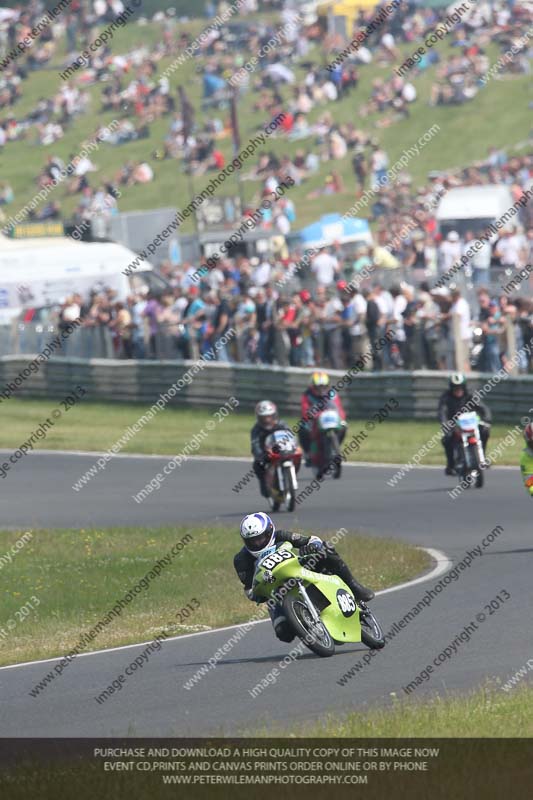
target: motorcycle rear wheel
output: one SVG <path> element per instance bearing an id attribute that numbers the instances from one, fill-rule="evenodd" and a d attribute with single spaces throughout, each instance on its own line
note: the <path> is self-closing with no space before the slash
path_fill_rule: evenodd
<path id="1" fill-rule="evenodd" d="M 317 626 L 314 622 L 307 606 L 301 598 L 291 595 L 287 595 L 283 601 L 283 609 L 289 624 L 300 639 L 312 652 L 321 657 L 329 657 L 333 655 L 335 651 L 335 644 L 333 639 L 321 621 Z"/>

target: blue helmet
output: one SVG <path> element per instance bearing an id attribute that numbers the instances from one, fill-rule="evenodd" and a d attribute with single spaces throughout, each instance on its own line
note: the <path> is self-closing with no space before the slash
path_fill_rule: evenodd
<path id="1" fill-rule="evenodd" d="M 275 543 L 275 527 L 271 518 L 265 512 L 257 512 L 245 516 L 242 520 L 240 526 L 240 535 L 244 542 L 246 548 L 252 555 L 259 556 Z"/>

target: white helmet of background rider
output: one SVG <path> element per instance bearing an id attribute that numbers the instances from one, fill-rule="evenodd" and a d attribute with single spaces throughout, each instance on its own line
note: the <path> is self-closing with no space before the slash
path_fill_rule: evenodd
<path id="1" fill-rule="evenodd" d="M 255 412 L 257 421 L 262 428 L 266 430 L 272 430 L 279 421 L 279 417 L 277 407 L 274 403 L 269 400 L 263 400 L 258 402 L 255 408 Z"/>
<path id="2" fill-rule="evenodd" d="M 265 512 L 259 512 L 247 515 L 242 520 L 240 526 L 240 535 L 244 542 L 246 548 L 253 556 L 257 557 L 270 548 L 275 542 L 275 527 L 271 518 Z"/>

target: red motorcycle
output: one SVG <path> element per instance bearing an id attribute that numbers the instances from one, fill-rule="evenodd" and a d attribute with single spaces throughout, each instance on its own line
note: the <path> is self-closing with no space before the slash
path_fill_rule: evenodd
<path id="1" fill-rule="evenodd" d="M 294 435 L 288 430 L 277 430 L 268 435 L 265 441 L 265 449 L 269 459 L 269 463 L 265 475 L 267 488 L 269 493 L 269 500 L 272 511 L 278 511 L 281 505 L 285 503 L 289 512 L 295 511 L 296 495 L 298 489 L 297 476 L 301 462 L 302 452 Z"/>

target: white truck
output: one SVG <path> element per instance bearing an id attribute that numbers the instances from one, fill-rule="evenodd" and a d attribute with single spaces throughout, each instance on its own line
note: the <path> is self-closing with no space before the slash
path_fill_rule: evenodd
<path id="1" fill-rule="evenodd" d="M 125 269 L 136 260 L 136 254 L 120 244 L 77 242 L 70 238 L 55 237 L 19 239 L 11 239 L 0 235 L 0 325 L 8 324 L 26 308 L 38 308 L 57 305 L 63 299 L 76 292 L 86 298 L 91 290 L 114 289 L 117 294 L 117 300 L 124 301 L 128 295 L 145 288 L 162 291 L 167 284 L 153 269 L 152 265 L 146 260 L 129 277 L 123 274 Z"/>
<path id="2" fill-rule="evenodd" d="M 441 199 L 438 206 L 436 215 L 439 231 L 445 238 L 450 231 L 454 230 L 462 236 L 469 230 L 477 234 L 484 232 L 490 224 L 501 218 L 513 205 L 514 201 L 509 187 L 505 185 L 489 184 L 458 187 L 448 190 Z"/>

